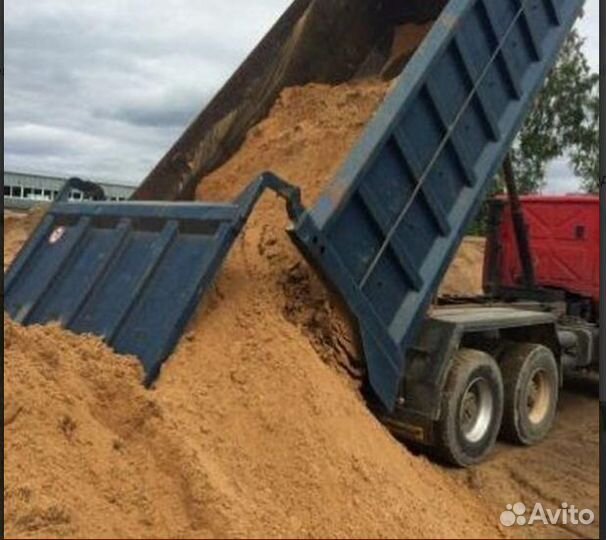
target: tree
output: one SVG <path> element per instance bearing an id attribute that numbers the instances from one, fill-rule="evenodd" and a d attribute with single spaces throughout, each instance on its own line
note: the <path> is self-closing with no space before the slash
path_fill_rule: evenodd
<path id="1" fill-rule="evenodd" d="M 536 192 L 544 186 L 546 181 L 545 174 L 547 164 L 555 158 L 566 155 L 570 158 L 573 169 L 577 175 L 582 176 L 586 189 L 593 189 L 598 184 L 598 109 L 599 105 L 598 92 L 599 77 L 592 72 L 582 49 L 584 41 L 574 29 L 564 44 L 560 56 L 512 148 L 512 159 L 520 193 Z"/>
<path id="2" fill-rule="evenodd" d="M 579 142 L 575 143 L 575 151 L 571 153 L 571 161 L 576 174 L 582 178 L 583 187 L 587 192 L 596 193 L 599 191 L 599 180 L 600 176 L 599 167 L 599 93 L 595 92 L 589 104 L 586 122 L 581 125 L 578 131 L 578 136 Z"/>

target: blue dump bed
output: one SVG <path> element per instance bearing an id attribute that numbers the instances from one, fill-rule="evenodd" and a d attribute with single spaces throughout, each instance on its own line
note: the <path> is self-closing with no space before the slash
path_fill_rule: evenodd
<path id="1" fill-rule="evenodd" d="M 359 321 L 371 386 L 389 410 L 396 404 L 406 366 L 406 351 L 413 346 L 428 306 L 461 241 L 491 185 L 514 138 L 554 62 L 560 48 L 582 7 L 583 0 L 451 0 L 402 74 L 396 86 L 333 181 L 313 208 L 300 217 L 290 234 L 309 259 L 339 291 Z"/>
<path id="2" fill-rule="evenodd" d="M 413 345 L 430 302 L 548 72 L 582 6 L 581 0 L 296 0 L 232 78 L 155 167 L 129 202 L 55 203 L 4 277 L 5 311 L 24 324 L 57 321 L 76 331 L 99 334 L 119 351 L 138 355 L 144 365 L 150 383 L 175 345 L 263 189 L 270 188 L 286 198 L 293 225 L 289 233 L 310 262 L 340 292 L 359 324 L 371 386 L 388 410 L 395 407 L 406 368 L 406 353 Z M 252 183 L 237 199 L 227 205 L 166 202 L 190 199 L 200 178 L 227 160 L 238 149 L 248 129 L 264 117 L 284 86 L 315 82 L 335 83 L 381 73 L 397 25 L 431 21 L 439 17 L 404 69 L 393 88 L 335 178 L 312 209 L 302 209 L 297 190 L 268 173 Z"/>

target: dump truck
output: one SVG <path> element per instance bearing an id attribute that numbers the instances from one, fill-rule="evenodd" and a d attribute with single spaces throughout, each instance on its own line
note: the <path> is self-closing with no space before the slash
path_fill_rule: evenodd
<path id="1" fill-rule="evenodd" d="M 161 374 L 162 364 L 171 353 L 262 193 L 270 189 L 283 198 L 291 223 L 287 234 L 325 283 L 341 297 L 356 323 L 363 349 L 369 407 L 397 436 L 423 443 L 457 466 L 468 466 L 488 456 L 499 433 L 518 443 L 533 444 L 544 438 L 552 425 L 564 366 L 585 363 L 583 333 L 561 326 L 561 313 L 535 298 L 520 303 L 504 299 L 453 306 L 434 306 L 433 301 L 440 282 L 484 199 L 583 5 L 583 0 L 295 0 L 246 60 L 143 181 L 129 202 L 56 200 L 5 275 L 5 310 L 20 324 L 58 322 L 72 331 L 99 335 L 118 352 L 139 357 L 149 386 Z M 309 209 L 303 205 L 299 188 L 269 171 L 258 176 L 233 202 L 191 202 L 200 179 L 227 161 L 239 149 L 249 129 L 265 117 L 283 88 L 315 82 L 333 84 L 376 76 L 394 79 L 388 95 L 324 192 Z M 422 25 L 434 23 L 417 47 L 394 59 L 391 53 L 398 29 L 408 24 Z"/>

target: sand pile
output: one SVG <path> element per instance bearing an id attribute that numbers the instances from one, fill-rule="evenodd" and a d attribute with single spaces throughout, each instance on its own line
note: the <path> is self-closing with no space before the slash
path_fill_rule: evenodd
<path id="1" fill-rule="evenodd" d="M 118 357 L 97 339 L 73 335 L 54 327 L 32 327 L 25 329 L 7 320 L 5 315 L 4 324 L 4 533 L 7 537 L 51 536 L 86 537 L 135 537 L 147 534 L 165 535 L 182 533 L 179 524 L 186 522 L 187 507 L 179 501 L 183 491 L 178 478 L 188 470 L 181 464 L 182 452 L 162 427 L 162 414 L 153 397 L 138 384 L 140 372 L 137 360 Z"/>
<path id="2" fill-rule="evenodd" d="M 166 366 L 154 391 L 146 392 L 138 384 L 138 369 L 134 361 L 114 355 L 95 339 L 74 336 L 57 328 L 20 328 L 5 319 L 5 504 L 5 533 L 10 536 L 149 536 L 429 537 L 495 537 L 495 516 L 486 512 L 473 495 L 424 458 L 413 456 L 370 414 L 348 378 L 339 374 L 333 364 L 349 366 L 358 356 L 351 324 L 283 233 L 287 220 L 281 201 L 269 194 L 261 201 L 231 253 L 217 283 Z M 304 187 L 305 201 L 314 200 L 385 94 L 385 83 L 366 82 L 334 88 L 316 85 L 285 90 L 268 119 L 253 129 L 239 154 L 201 183 L 199 197 L 226 200 L 267 167 Z"/>
<path id="3" fill-rule="evenodd" d="M 473 498 L 425 460 L 411 456 L 378 425 L 351 391 L 292 333 L 267 343 L 270 332 L 261 332 L 261 346 L 250 328 L 249 342 L 244 342 L 239 323 L 232 321 L 212 343 L 194 340 L 184 344 L 155 392 L 145 392 L 137 383 L 138 367 L 134 361 L 114 355 L 96 339 L 72 335 L 56 328 L 20 328 L 5 319 L 4 404 L 5 465 L 4 514 L 6 536 L 144 537 L 283 536 L 493 536 L 497 531 L 483 525 L 490 520 Z M 226 321 L 215 310 L 216 323 L 203 325 L 211 333 Z"/>
<path id="4" fill-rule="evenodd" d="M 335 86 L 314 83 L 301 87 L 293 87 L 284 89 L 267 118 L 251 129 L 238 153 L 228 162 L 203 179 L 197 193 L 198 198 L 208 200 L 230 200 L 244 188 L 259 174 L 268 170 L 301 187 L 305 204 L 311 205 L 336 172 L 338 167 L 352 147 L 394 83 L 373 79 L 368 79 Z"/>
<path id="5" fill-rule="evenodd" d="M 230 201 L 262 172 L 269 170 L 301 188 L 304 204 L 311 206 L 333 177 L 389 90 L 391 83 L 372 79 L 335 86 L 316 84 L 285 89 L 273 107 L 269 117 L 250 130 L 244 144 L 233 158 L 201 181 L 196 196 L 201 200 Z M 282 201 L 269 193 L 257 206 L 239 243 L 239 249 L 251 250 L 246 260 L 252 271 L 278 286 L 271 290 L 274 306 L 286 319 L 295 324 L 311 341 L 317 353 L 326 361 L 357 375 L 361 355 L 355 333 L 355 326 L 349 319 L 346 311 L 305 262 L 284 232 L 289 223 Z"/>
<path id="6" fill-rule="evenodd" d="M 485 247 L 486 242 L 485 238 L 468 236 L 463 241 L 454 260 L 449 268 L 440 288 L 440 295 L 449 296 L 474 296 L 483 294 L 482 279 L 483 281 L 483 270 Z"/>
<path id="7" fill-rule="evenodd" d="M 54 327 L 21 328 L 5 319 L 4 402 L 5 467 L 4 510 L 6 536 L 148 537 L 253 536 L 493 536 L 497 531 L 484 524 L 492 522 L 473 498 L 424 459 L 413 457 L 380 426 L 335 370 L 325 365 L 298 331 L 271 308 L 263 280 L 238 269 L 246 256 L 242 251 L 231 260 L 206 311 L 202 313 L 168 365 L 155 391 L 145 391 L 137 382 L 140 375 L 136 361 L 114 355 L 96 339 L 73 335 Z"/>

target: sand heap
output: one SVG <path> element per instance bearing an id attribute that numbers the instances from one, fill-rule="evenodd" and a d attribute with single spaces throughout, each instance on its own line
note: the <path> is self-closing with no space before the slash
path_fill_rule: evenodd
<path id="1" fill-rule="evenodd" d="M 216 284 L 165 368 L 155 390 L 145 391 L 139 385 L 139 368 L 133 360 L 115 355 L 94 338 L 74 336 L 55 327 L 20 328 L 5 319 L 4 391 L 5 534 L 9 536 L 250 537 L 495 537 L 495 521 L 472 495 L 424 458 L 413 456 L 371 415 L 348 378 L 333 367 L 357 356 L 351 325 L 285 236 L 286 217 L 281 201 L 271 194 L 262 200 L 230 254 Z M 253 129 L 239 154 L 201 183 L 199 197 L 227 200 L 259 172 L 268 168 L 303 187 L 306 201 L 312 200 L 334 171 L 386 92 L 386 84 L 369 82 L 332 88 L 318 85 L 285 90 L 268 119 Z"/>
<path id="2" fill-rule="evenodd" d="M 196 195 L 200 200 L 230 201 L 263 171 L 271 171 L 289 182 L 301 187 L 304 204 L 311 206 L 336 173 L 343 160 L 354 145 L 393 83 L 372 79 L 335 86 L 316 84 L 285 89 L 273 107 L 269 117 L 250 130 L 244 144 L 233 158 L 201 181 Z M 268 294 L 272 295 L 274 308 L 302 331 L 311 341 L 316 351 L 324 360 L 357 374 L 360 352 L 353 325 L 342 306 L 305 262 L 284 231 L 289 224 L 283 203 L 276 195 L 268 194 L 257 206 L 236 249 L 250 251 L 246 265 L 255 276 L 263 276 L 263 281 L 275 285 Z"/>
<path id="3" fill-rule="evenodd" d="M 439 294 L 445 296 L 475 296 L 483 294 L 483 270 L 486 239 L 482 237 L 477 237 L 470 236 L 465 237 L 441 285 Z"/>
<path id="4" fill-rule="evenodd" d="M 259 173 L 269 170 L 302 188 L 304 203 L 311 205 L 331 179 L 394 83 L 373 79 L 367 79 L 335 86 L 312 83 L 303 87 L 293 87 L 284 89 L 267 118 L 250 130 L 243 145 L 233 158 L 201 181 L 197 194 L 198 198 L 206 200 L 230 200 L 249 184 Z"/>
<path id="5" fill-rule="evenodd" d="M 93 537 L 139 536 L 155 524 L 158 534 L 169 534 L 167 523 L 178 523 L 184 509 L 178 504 L 179 488 L 175 479 L 180 450 L 172 445 L 170 437 L 157 427 L 162 421 L 161 413 L 151 394 L 141 388 L 138 362 L 134 359 L 120 358 L 95 338 L 76 336 L 55 327 L 33 327 L 24 329 L 4 318 L 4 533 L 6 537 L 52 536 Z"/>

